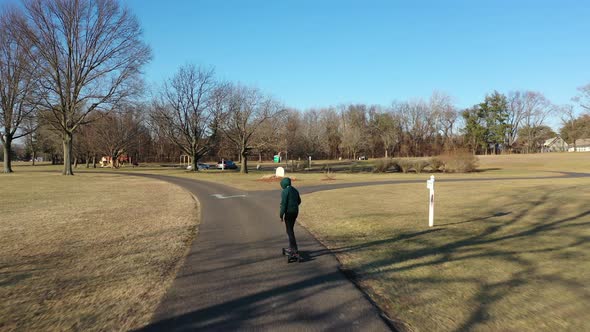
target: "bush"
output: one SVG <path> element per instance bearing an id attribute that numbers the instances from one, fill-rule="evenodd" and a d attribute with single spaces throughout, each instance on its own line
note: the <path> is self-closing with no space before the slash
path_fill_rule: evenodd
<path id="1" fill-rule="evenodd" d="M 358 163 L 355 161 L 356 162 L 352 162 L 352 163 L 349 167 L 349 172 L 351 173 L 355 173 L 359 171 Z"/>
<path id="2" fill-rule="evenodd" d="M 444 172 L 449 172 L 464 173 L 471 172 L 475 171 L 478 165 L 478 158 L 470 152 L 466 150 L 459 150 L 455 151 L 450 151 L 438 157 L 444 165 Z"/>
<path id="3" fill-rule="evenodd" d="M 393 167 L 394 171 L 398 171 L 399 167 L 397 163 L 392 159 L 380 159 L 375 162 L 375 164 L 373 170 L 374 173 L 384 173 L 388 171 Z"/>
<path id="4" fill-rule="evenodd" d="M 444 163 L 440 158 L 436 157 L 432 157 L 429 161 L 430 167 L 433 172 L 436 172 L 440 170 L 444 165 Z"/>
<path id="5" fill-rule="evenodd" d="M 413 166 L 413 170 L 414 169 L 416 173 L 422 173 L 423 170 L 428 166 L 429 166 L 429 162 L 423 159 L 416 159 L 412 161 Z"/>
<path id="6" fill-rule="evenodd" d="M 324 179 L 322 180 L 334 180 L 336 179 L 335 175 L 331 170 L 331 169 L 328 165 L 324 165 Z"/>
<path id="7" fill-rule="evenodd" d="M 412 160 L 406 159 L 397 159 L 396 162 L 400 169 L 403 173 L 408 173 L 409 170 L 414 166 Z"/>

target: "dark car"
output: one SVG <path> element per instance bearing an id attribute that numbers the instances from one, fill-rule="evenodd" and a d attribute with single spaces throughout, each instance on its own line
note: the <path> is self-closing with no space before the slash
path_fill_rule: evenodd
<path id="1" fill-rule="evenodd" d="M 199 170 L 208 170 L 210 167 L 210 165 L 203 163 L 198 163 L 197 166 Z"/>
<path id="2" fill-rule="evenodd" d="M 222 165 L 222 161 L 219 161 L 216 166 L 217 169 L 223 169 L 221 168 L 228 169 L 237 169 L 238 167 L 233 161 L 229 160 L 224 160 Z M 223 168 L 222 166 L 223 164 Z"/>

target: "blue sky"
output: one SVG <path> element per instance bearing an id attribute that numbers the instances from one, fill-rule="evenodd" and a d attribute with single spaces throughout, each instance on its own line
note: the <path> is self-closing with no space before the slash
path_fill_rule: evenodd
<path id="1" fill-rule="evenodd" d="M 131 0 L 126 2 L 142 23 L 147 41 L 153 48 L 154 60 L 146 69 L 148 82 L 159 82 L 172 74 L 180 65 L 190 63 L 214 67 L 219 78 L 256 86 L 290 106 L 302 109 L 354 102 L 385 105 L 393 101 L 429 96 L 434 89 L 452 95 L 458 107 L 467 107 L 482 100 L 485 95 L 495 89 L 502 92 L 518 89 L 541 91 L 556 104 L 568 103 L 576 93 L 576 88 L 590 82 L 590 1 L 580 1 L 277 1 L 157 1 Z"/>

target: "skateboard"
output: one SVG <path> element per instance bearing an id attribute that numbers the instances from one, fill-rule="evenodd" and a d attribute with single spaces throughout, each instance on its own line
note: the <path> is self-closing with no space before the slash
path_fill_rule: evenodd
<path id="1" fill-rule="evenodd" d="M 287 263 L 296 262 L 302 262 L 303 260 L 299 253 L 298 252 L 294 252 L 289 248 L 282 248 L 282 252 L 283 256 L 287 256 Z"/>

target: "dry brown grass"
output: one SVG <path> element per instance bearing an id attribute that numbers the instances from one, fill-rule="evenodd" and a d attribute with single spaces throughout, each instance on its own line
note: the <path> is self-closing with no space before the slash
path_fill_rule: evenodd
<path id="1" fill-rule="evenodd" d="M 436 185 L 435 228 L 428 228 L 428 193 L 425 183 L 392 185 L 334 190 L 306 195 L 303 199 L 299 220 L 336 253 L 346 268 L 355 271 L 362 286 L 391 316 L 404 322 L 413 331 L 580 331 L 588 329 L 590 298 L 590 207 L 590 178 L 554 180 L 510 180 L 487 182 L 440 183 Z"/>
<path id="2" fill-rule="evenodd" d="M 0 175 L 0 200 L 2 207 L 0 227 L 0 299 L 0 330 L 42 331 L 75 330 L 93 331 L 130 330 L 147 324 L 159 301 L 172 280 L 194 234 L 199 213 L 198 206 L 188 192 L 169 184 L 153 180 L 115 175 L 79 173 L 73 177 L 16 169 L 17 173 L 9 175 Z"/>

